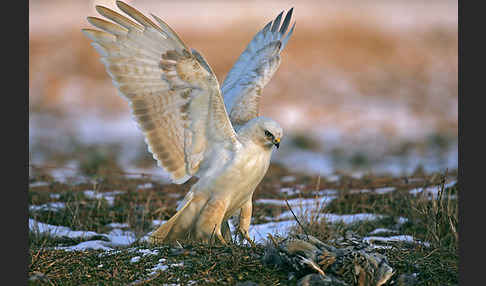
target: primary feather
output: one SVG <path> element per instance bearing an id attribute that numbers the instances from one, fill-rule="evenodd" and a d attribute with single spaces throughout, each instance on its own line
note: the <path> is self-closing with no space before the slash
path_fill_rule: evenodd
<path id="1" fill-rule="evenodd" d="M 270 80 L 280 64 L 280 54 L 286 45 L 294 30 L 295 22 L 290 31 L 286 34 L 293 12 L 293 7 L 287 13 L 281 27 L 280 25 L 283 12 L 278 15 L 275 20 L 270 22 L 261 30 L 256 34 L 236 62 L 226 77 L 221 87 L 225 102 L 226 108 L 230 114 L 230 120 L 235 125 L 242 125 L 259 115 L 259 101 L 264 87 Z"/>

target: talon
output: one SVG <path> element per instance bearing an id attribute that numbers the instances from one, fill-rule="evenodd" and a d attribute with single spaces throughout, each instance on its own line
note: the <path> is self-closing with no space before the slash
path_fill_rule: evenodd
<path id="1" fill-rule="evenodd" d="M 256 245 L 251 238 L 247 235 L 246 234 L 245 238 L 250 244 L 253 248 L 256 248 Z"/>
<path id="2" fill-rule="evenodd" d="M 239 231 L 238 229 L 238 231 L 242 238 L 242 240 L 245 239 L 249 242 L 251 246 L 255 248 L 256 246 L 256 245 L 250 237 L 249 238 L 248 231 L 244 231 L 240 229 Z"/>
<path id="3" fill-rule="evenodd" d="M 218 239 L 222 244 L 226 246 L 227 244 L 228 246 L 228 244 L 223 237 L 222 234 L 219 233 L 216 235 Z"/>
<path id="4" fill-rule="evenodd" d="M 254 240 L 252 240 L 248 237 L 246 237 L 247 240 L 253 248 L 256 248 L 256 244 L 252 241 Z"/>
<path id="5" fill-rule="evenodd" d="M 222 238 L 220 238 L 220 242 L 224 245 L 228 245 L 228 243 Z"/>

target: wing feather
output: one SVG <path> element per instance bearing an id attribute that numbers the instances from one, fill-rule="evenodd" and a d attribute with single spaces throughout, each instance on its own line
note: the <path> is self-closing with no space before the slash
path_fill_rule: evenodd
<path id="1" fill-rule="evenodd" d="M 96 9 L 100 14 L 113 22 L 94 17 L 88 17 L 89 23 L 102 30 L 83 29 L 84 34 L 92 40 L 92 44 L 101 55 L 101 59 L 120 94 L 128 100 L 133 117 L 144 134 L 148 148 L 160 166 L 167 170 L 176 183 L 182 183 L 198 172 L 200 164 L 205 160 L 205 156 L 213 148 L 234 148 L 238 142 L 224 105 L 217 79 L 207 63 L 199 53 L 190 50 L 170 27 L 159 18 L 154 17 L 158 25 L 135 9 L 120 1 L 116 1 L 117 6 L 135 21 L 105 7 L 97 6 Z"/>
<path id="2" fill-rule="evenodd" d="M 143 27 L 139 25 L 122 15 L 108 8 L 98 5 L 95 8 L 99 14 L 111 20 L 128 29 L 129 30 L 137 30 L 142 31 Z"/>
<path id="3" fill-rule="evenodd" d="M 293 12 L 293 7 L 287 13 L 282 23 L 283 10 L 274 20 L 269 22 L 264 28 L 257 33 L 240 56 L 226 77 L 221 87 L 226 107 L 230 115 L 231 122 L 235 125 L 242 125 L 258 115 L 259 109 L 259 100 L 263 88 L 270 80 L 280 64 L 280 54 L 287 43 L 294 30 L 295 22 L 290 31 L 286 34 Z"/>

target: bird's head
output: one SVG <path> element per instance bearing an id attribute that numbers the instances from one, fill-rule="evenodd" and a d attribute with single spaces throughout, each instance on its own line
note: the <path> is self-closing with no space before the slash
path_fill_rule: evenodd
<path id="1" fill-rule="evenodd" d="M 259 117 L 259 119 L 256 130 L 257 141 L 262 144 L 266 148 L 272 148 L 273 145 L 279 148 L 281 139 L 283 135 L 283 130 L 281 126 L 275 121 L 271 119 L 263 117 Z"/>

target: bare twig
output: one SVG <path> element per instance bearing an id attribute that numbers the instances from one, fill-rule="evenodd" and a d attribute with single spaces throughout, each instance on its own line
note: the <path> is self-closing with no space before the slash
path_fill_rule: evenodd
<path id="1" fill-rule="evenodd" d="M 268 236 L 274 245 L 276 249 L 278 246 L 278 244 L 275 238 L 269 233 Z"/>
<path id="2" fill-rule="evenodd" d="M 285 201 L 294 218 L 299 225 L 302 229 L 306 235 L 307 239 L 308 237 L 308 233 L 304 227 L 300 222 L 293 211 L 289 204 L 287 199 L 285 199 Z"/>
<path id="3" fill-rule="evenodd" d="M 209 275 L 209 272 L 212 271 L 217 264 L 218 263 L 214 263 L 211 267 L 201 273 L 204 275 Z"/>

